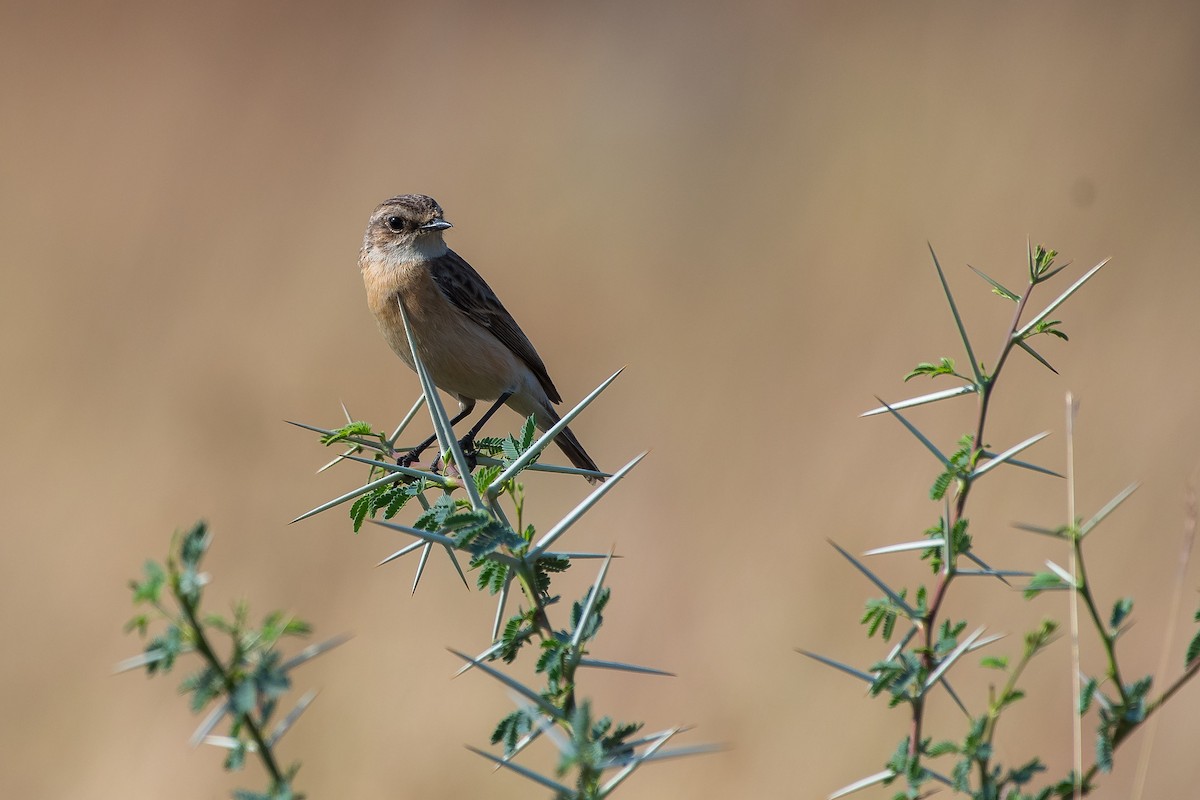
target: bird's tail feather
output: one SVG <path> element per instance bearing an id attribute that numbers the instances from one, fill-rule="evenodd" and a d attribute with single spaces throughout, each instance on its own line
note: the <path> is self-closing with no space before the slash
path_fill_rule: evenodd
<path id="1" fill-rule="evenodd" d="M 601 471 L 568 426 L 558 433 L 554 441 L 567 457 L 571 464 L 578 468 L 597 472 Z M 540 428 L 546 430 L 561 419 L 552 407 L 545 406 L 540 409 L 536 419 Z M 590 483 L 597 483 L 605 479 L 601 477 L 585 476 Z"/>

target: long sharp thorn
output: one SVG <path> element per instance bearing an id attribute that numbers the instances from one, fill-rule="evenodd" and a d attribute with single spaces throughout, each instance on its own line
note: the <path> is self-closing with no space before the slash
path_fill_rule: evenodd
<path id="1" fill-rule="evenodd" d="M 937 271 L 938 275 L 967 354 L 977 386 L 983 384 L 983 375 L 974 354 L 963 322 L 943 271 L 931 243 L 927 243 Z"/>
<path id="2" fill-rule="evenodd" d="M 831 540 L 827 540 L 841 554 L 866 577 L 887 595 L 892 602 L 904 611 L 909 620 L 918 617 L 915 611 L 902 597 L 847 551 Z"/>
<path id="3" fill-rule="evenodd" d="M 904 409 L 964 395 L 976 393 L 976 388 L 972 383 L 958 387 L 931 393 L 914 398 L 878 407 L 862 413 L 858 416 L 865 417 L 883 414 L 891 411 Z"/>
<path id="4" fill-rule="evenodd" d="M 1095 275 L 1095 274 L 1111 260 L 1106 258 L 1087 272 L 1024 326 L 1014 334 L 1014 339 L 1022 339 L 1032 329 L 1044 319 Z"/>
<path id="5" fill-rule="evenodd" d="M 878 397 L 877 398 L 891 414 L 901 422 L 909 431 L 915 437 L 932 453 L 942 462 L 943 466 L 948 468 L 952 466 L 950 460 L 918 429 L 894 408 Z"/>

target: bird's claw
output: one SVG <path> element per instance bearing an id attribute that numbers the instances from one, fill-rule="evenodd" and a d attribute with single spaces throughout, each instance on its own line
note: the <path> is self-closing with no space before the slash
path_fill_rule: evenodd
<path id="1" fill-rule="evenodd" d="M 465 475 L 471 473 L 477 465 L 477 460 L 478 450 L 473 435 L 469 434 L 458 440 L 459 448 L 463 455 L 467 467 Z M 440 454 L 431 467 L 432 472 L 445 475 L 443 458 Z"/>

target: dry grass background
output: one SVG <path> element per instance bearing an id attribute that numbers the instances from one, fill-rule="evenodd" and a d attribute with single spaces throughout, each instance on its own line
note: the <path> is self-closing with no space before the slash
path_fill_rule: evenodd
<path id="1" fill-rule="evenodd" d="M 1026 235 L 1056 247 L 1083 268 L 1108 255 L 1115 263 L 1064 312 L 1072 343 L 1045 347 L 1062 378 L 1018 359 L 1001 394 L 991 441 L 1000 445 L 1045 428 L 1061 434 L 1063 392 L 1081 395 L 1080 505 L 1089 510 L 1135 479 L 1146 485 L 1093 543 L 1093 575 L 1103 590 L 1135 593 L 1141 622 L 1123 642 L 1132 670 L 1153 669 L 1178 546 L 1184 485 L 1196 465 L 1200 170 L 1200 12 L 1181 3 L 435 3 L 5 4 L 0 13 L 0 213 L 4 531 L 0 569 L 0 796 L 219 798 L 233 785 L 260 785 L 258 770 L 228 780 L 216 752 L 185 747 L 194 722 L 169 682 L 109 674 L 139 643 L 119 633 L 129 607 L 125 584 L 146 556 L 162 557 L 170 530 L 205 516 L 215 527 L 211 602 L 296 609 L 326 635 L 350 629 L 357 638 L 297 676 L 324 691 L 285 747 L 311 797 L 531 797 L 528 786 L 465 753 L 507 709 L 505 694 L 480 675 L 449 682 L 455 663 L 443 646 L 482 649 L 491 607 L 438 564 L 413 599 L 410 565 L 371 568 L 398 540 L 375 528 L 355 537 L 336 513 L 289 527 L 286 520 L 355 483 L 357 473 L 312 474 L 328 454 L 281 419 L 337 423 L 342 399 L 358 417 L 389 424 L 410 404 L 418 382 L 385 348 L 366 310 L 355 262 L 362 227 L 374 203 L 395 192 L 434 194 L 456 224 L 449 241 L 484 273 L 537 344 L 569 402 L 624 363 L 629 371 L 576 428 L 600 463 L 614 467 L 648 446 L 653 454 L 574 535 L 574 547 L 620 548 L 603 654 L 678 670 L 669 682 L 598 674 L 589 688 L 614 715 L 700 725 L 690 739 L 726 741 L 728 753 L 644 770 L 624 797 L 816 797 L 875 768 L 903 734 L 900 718 L 791 650 L 799 644 L 863 662 L 876 652 L 851 631 L 868 587 L 823 543 L 830 536 L 855 550 L 915 534 L 935 517 L 923 495 L 935 465 L 894 423 L 855 419 L 875 395 L 904 397 L 899 377 L 916 360 L 958 354 L 924 245 L 930 239 L 946 264 L 986 359 L 1009 310 L 963 267 L 964 262 L 1018 284 Z M 991 480 L 973 501 L 980 549 L 995 561 L 1031 564 L 1059 553 L 1006 527 L 1009 521 L 1059 522 L 1066 508 L 1061 485 L 1013 473 Z M 1188 797 L 1197 781 L 1198 691 L 1190 686 L 1162 717 L 1146 797 Z M 1019 708 L 1001 755 L 1016 762 L 1037 748 L 1066 769 L 1070 727 L 1066 701 Z M 990 587 L 960 613 L 990 613 L 998 629 L 1016 631 L 1064 608 L 1057 597 L 1032 606 Z M 583 481 L 538 481 L 534 499 L 543 524 L 584 492 Z M 1066 690 L 1069 649 L 1061 643 L 1030 674 L 1031 693 Z M 1128 797 L 1135 770 L 1128 755 L 1100 796 Z M 948 441 L 968 427 L 969 402 L 945 425 L 915 414 Z M 1059 434 L 1035 451 L 1045 463 L 1064 464 Z M 1187 608 L 1196 604 L 1194 568 L 1186 581 Z M 900 560 L 880 569 L 911 582 Z"/>

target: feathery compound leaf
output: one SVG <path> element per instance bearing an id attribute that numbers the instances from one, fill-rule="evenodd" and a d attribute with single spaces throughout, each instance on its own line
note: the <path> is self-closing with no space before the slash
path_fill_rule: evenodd
<path id="1" fill-rule="evenodd" d="M 1188 645 L 1185 655 L 1185 667 L 1189 667 L 1200 655 L 1200 632 L 1197 632 Z"/>
<path id="2" fill-rule="evenodd" d="M 536 424 L 534 415 L 530 415 L 525 421 L 522 431 L 519 445 L 521 453 L 525 452 L 531 447 L 535 440 L 536 432 Z"/>
<path id="3" fill-rule="evenodd" d="M 354 437 L 376 437 L 382 439 L 382 435 L 374 431 L 368 422 L 355 421 L 320 437 L 320 442 L 327 446 L 340 442 L 352 442 Z"/>
<path id="4" fill-rule="evenodd" d="M 860 622 L 867 626 L 868 637 L 872 639 L 882 627 L 882 637 L 884 641 L 890 641 L 898 614 L 896 606 L 885 598 L 867 600 L 865 611 Z"/>
<path id="5" fill-rule="evenodd" d="M 941 375 L 956 375 L 955 368 L 955 362 L 949 358 L 943 357 L 937 364 L 926 362 L 919 363 L 914 369 L 904 376 L 903 380 L 906 382 L 915 377 L 924 375 L 932 378 Z"/>
<path id="6" fill-rule="evenodd" d="M 521 708 L 511 713 L 502 719 L 494 730 L 490 738 L 491 744 L 498 744 L 503 742 L 506 758 L 514 753 L 518 741 L 526 735 L 533 729 L 535 720 L 541 715 L 531 716 L 527 708 Z"/>
<path id="7" fill-rule="evenodd" d="M 1024 334 L 1024 339 L 1028 339 L 1040 334 L 1044 334 L 1054 336 L 1068 342 L 1070 338 L 1056 326 L 1062 325 L 1062 320 L 1051 320 L 1047 319 L 1040 322 Z"/>
<path id="8" fill-rule="evenodd" d="M 476 584 L 479 589 L 486 589 L 490 594 L 495 595 L 503 588 L 508 579 L 509 569 L 507 565 L 490 559 L 484 559 L 479 567 Z"/>
<path id="9" fill-rule="evenodd" d="M 370 508 L 371 502 L 369 495 L 363 495 L 356 500 L 351 506 L 349 513 L 353 523 L 353 531 L 358 534 Z"/>
<path id="10" fill-rule="evenodd" d="M 1036 246 L 1031 255 L 1030 262 L 1030 279 L 1031 283 L 1037 283 L 1046 279 L 1048 272 L 1052 266 L 1057 255 L 1057 251 L 1047 248 L 1040 244 Z"/>
<path id="11" fill-rule="evenodd" d="M 1116 632 L 1127 618 L 1133 609 L 1133 599 L 1128 597 L 1118 599 L 1114 604 L 1110 620 L 1110 627 L 1113 632 Z"/>
<path id="12" fill-rule="evenodd" d="M 932 758 L 941 757 L 939 756 L 960 752 L 957 743 L 946 740 L 931 744 L 926 750 L 926 755 Z"/>
<path id="13" fill-rule="evenodd" d="M 1047 590 L 1060 590 L 1069 588 L 1069 584 L 1064 582 L 1058 575 L 1052 572 L 1042 572 L 1034 575 L 1024 590 L 1024 595 L 1026 599 L 1030 599 Z"/>
<path id="14" fill-rule="evenodd" d="M 1081 688 L 1078 712 L 1081 715 L 1085 714 L 1090 708 L 1093 698 L 1098 687 L 1098 681 L 1094 678 L 1088 678 Z"/>
<path id="15" fill-rule="evenodd" d="M 415 521 L 413 527 L 432 532 L 440 530 L 444 521 L 458 506 L 450 495 L 443 495 Z"/>
<path id="16" fill-rule="evenodd" d="M 1098 734 L 1096 742 L 1096 759 L 1097 767 L 1103 772 L 1108 773 L 1112 771 L 1113 761 L 1113 741 L 1103 731 Z"/>
<path id="17" fill-rule="evenodd" d="M 943 499 L 955 477 L 954 473 L 950 472 L 944 472 L 938 475 L 930 489 L 929 496 L 931 500 L 938 501 Z"/>

